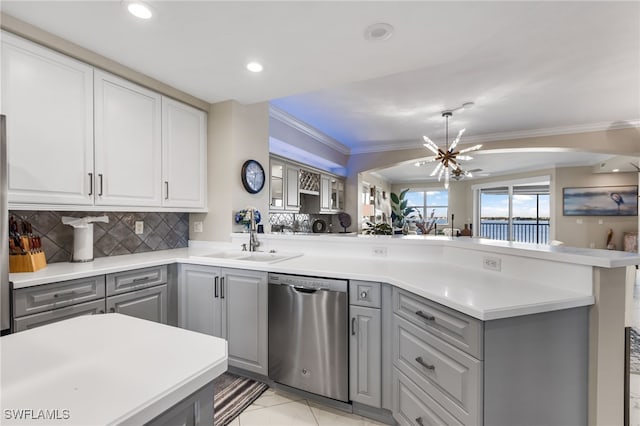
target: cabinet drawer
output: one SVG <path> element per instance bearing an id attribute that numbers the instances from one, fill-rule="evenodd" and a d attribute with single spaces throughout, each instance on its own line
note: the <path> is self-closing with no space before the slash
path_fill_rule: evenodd
<path id="1" fill-rule="evenodd" d="M 104 299 L 78 304 L 50 311 L 43 312 L 36 314 L 22 317 L 14 320 L 14 331 L 18 332 L 44 325 L 84 315 L 88 315 L 104 313 L 105 305 Z"/>
<path id="2" fill-rule="evenodd" d="M 483 322 L 473 318 L 439 304 L 394 287 L 393 296 L 394 312 L 407 320 L 466 352 L 479 360 L 483 358 L 482 348 L 483 340 Z"/>
<path id="3" fill-rule="evenodd" d="M 14 318 L 68 306 L 97 299 L 104 298 L 105 294 L 105 277 L 103 275 L 80 279 L 65 281 L 33 287 L 14 290 Z"/>
<path id="4" fill-rule="evenodd" d="M 396 368 L 393 368 L 393 415 L 398 424 L 405 426 L 432 426 L 455 425 L 464 425 L 454 417 L 429 396 L 423 392 L 409 379 Z"/>
<path id="5" fill-rule="evenodd" d="M 109 296 L 106 300 L 106 307 L 108 312 L 113 313 L 118 313 L 165 324 L 167 323 L 167 284 L 114 296 Z"/>
<path id="6" fill-rule="evenodd" d="M 349 292 L 350 304 L 354 305 L 377 308 L 380 308 L 380 283 L 376 282 L 361 281 L 355 280 L 350 280 L 349 285 Z"/>
<path id="7" fill-rule="evenodd" d="M 394 363 L 398 369 L 411 378 L 423 390 L 450 412 L 466 424 L 476 424 L 481 419 L 482 363 L 470 356 L 444 342 L 440 339 L 401 318 L 394 316 L 394 324 L 393 331 Z"/>
<path id="8" fill-rule="evenodd" d="M 130 291 L 158 285 L 167 283 L 167 265 L 139 269 L 109 274 L 106 277 L 107 296 L 125 293 Z"/>

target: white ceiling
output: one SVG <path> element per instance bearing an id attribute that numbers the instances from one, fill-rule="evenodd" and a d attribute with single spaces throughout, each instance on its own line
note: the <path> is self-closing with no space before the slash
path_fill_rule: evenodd
<path id="1" fill-rule="evenodd" d="M 141 21 L 129 15 L 120 1 L 1 1 L 0 10 L 114 60 L 211 103 L 232 99 L 247 103 L 271 100 L 276 106 L 334 138 L 356 152 L 420 146 L 421 135 L 427 135 L 439 144 L 444 144 L 444 122 L 439 112 L 472 100 L 476 107 L 453 115 L 450 132 L 467 127 L 464 142 L 544 129 L 608 128 L 640 123 L 640 2 L 498 2 L 372 1 L 368 2 L 286 1 L 148 1 L 155 14 L 150 21 Z M 396 28 L 390 40 L 374 42 L 363 39 L 364 28 L 375 22 L 388 22 Z M 259 75 L 248 72 L 243 66 L 252 59 L 264 63 L 265 71 Z"/>

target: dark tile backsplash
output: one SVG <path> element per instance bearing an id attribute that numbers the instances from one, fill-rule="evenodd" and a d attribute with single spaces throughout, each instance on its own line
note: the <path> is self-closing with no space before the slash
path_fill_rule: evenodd
<path id="1" fill-rule="evenodd" d="M 42 236 L 42 243 L 48 263 L 63 262 L 70 261 L 73 253 L 73 227 L 62 224 L 61 217 L 66 216 L 78 217 L 107 215 L 110 223 L 94 223 L 94 258 L 184 247 L 188 247 L 189 231 L 189 214 L 168 212 L 131 213 L 125 212 L 73 212 L 51 211 L 9 211 L 10 215 L 29 221 L 32 225 L 34 233 Z M 144 221 L 144 233 L 139 235 L 134 232 L 136 221 Z"/>

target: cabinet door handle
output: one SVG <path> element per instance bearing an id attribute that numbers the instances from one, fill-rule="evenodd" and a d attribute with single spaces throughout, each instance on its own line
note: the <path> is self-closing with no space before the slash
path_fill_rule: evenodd
<path id="1" fill-rule="evenodd" d="M 217 275 L 214 280 L 214 298 L 218 298 L 218 284 L 219 278 Z"/>
<path id="2" fill-rule="evenodd" d="M 102 196 L 103 194 L 103 174 L 98 174 L 100 181 L 100 187 L 98 196 Z"/>
<path id="3" fill-rule="evenodd" d="M 416 311 L 415 314 L 428 321 L 435 321 L 435 317 L 431 315 L 425 314 L 424 312 L 420 311 Z"/>
<path id="4" fill-rule="evenodd" d="M 351 321 L 352 335 L 355 336 L 357 332 L 357 318 L 355 317 L 353 317 Z"/>
<path id="5" fill-rule="evenodd" d="M 89 191 L 88 195 L 90 196 L 93 195 L 93 173 L 91 172 L 88 173 L 90 180 Z"/>
<path id="6" fill-rule="evenodd" d="M 429 364 L 428 364 L 424 361 L 422 357 L 421 358 L 420 356 L 415 358 L 415 361 L 421 365 L 428 370 L 435 370 L 435 365 Z"/>
<path id="7" fill-rule="evenodd" d="M 220 298 L 223 299 L 225 298 L 224 293 L 224 277 L 221 277 L 220 280 Z"/>
<path id="8" fill-rule="evenodd" d="M 420 426 L 424 426 L 424 424 L 422 418 L 423 417 L 417 417 L 415 420 L 416 423 Z"/>
<path id="9" fill-rule="evenodd" d="M 169 198 L 169 185 L 168 181 L 165 181 L 165 200 L 168 200 Z"/>

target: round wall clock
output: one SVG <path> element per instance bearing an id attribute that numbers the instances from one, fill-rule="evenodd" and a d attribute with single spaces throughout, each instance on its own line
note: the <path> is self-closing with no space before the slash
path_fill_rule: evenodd
<path id="1" fill-rule="evenodd" d="M 265 182 L 265 173 L 263 168 L 261 164 L 254 160 L 247 160 L 242 167 L 241 176 L 243 185 L 247 192 L 254 194 L 260 192 L 264 186 Z"/>

